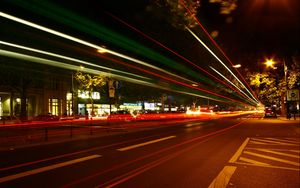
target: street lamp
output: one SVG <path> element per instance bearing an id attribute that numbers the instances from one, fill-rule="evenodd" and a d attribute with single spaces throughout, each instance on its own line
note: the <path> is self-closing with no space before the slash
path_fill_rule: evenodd
<path id="1" fill-rule="evenodd" d="M 232 66 L 234 68 L 240 68 L 241 66 L 241 64 L 237 64 Z"/>
<path id="2" fill-rule="evenodd" d="M 286 104 L 286 115 L 288 115 L 289 111 L 289 109 L 287 99 L 287 92 L 288 88 L 287 84 L 288 86 L 287 81 L 287 74 L 288 70 L 284 60 L 283 58 L 283 66 L 284 74 L 285 86 L 286 92 L 285 90 Z M 278 63 L 276 62 L 272 59 L 266 59 L 266 62 L 264 63 L 267 67 L 267 68 L 269 67 L 273 69 L 277 69 L 279 67 L 276 67 L 273 65 Z"/>

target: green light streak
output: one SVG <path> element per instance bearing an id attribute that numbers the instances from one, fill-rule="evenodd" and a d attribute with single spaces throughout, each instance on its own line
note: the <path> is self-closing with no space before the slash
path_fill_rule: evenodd
<path id="1" fill-rule="evenodd" d="M 4 17 L 11 20 L 21 23 L 40 30 L 47 32 L 66 39 L 94 48 L 97 50 L 101 49 L 101 50 L 105 51 L 114 55 L 131 61 L 147 66 L 165 73 L 182 80 L 188 81 L 192 83 L 196 83 L 195 82 L 185 78 L 169 72 L 162 69 L 149 64 L 149 63 L 144 62 L 134 58 L 119 53 L 102 47 L 83 40 L 77 38 L 66 34 L 62 33 L 34 23 L 18 18 L 2 12 L 0 12 L 0 16 Z"/>
<path id="2" fill-rule="evenodd" d="M 87 68 L 86 68 L 82 70 L 83 72 L 98 75 L 102 74 L 101 75 L 114 78 L 121 80 L 127 81 L 133 83 L 152 87 L 166 90 L 178 93 L 204 98 L 221 102 L 227 102 L 225 101 L 224 101 L 198 94 L 183 91 L 170 89 L 171 88 L 161 86 L 156 84 L 141 80 L 122 76 L 93 69 Z M 77 71 L 79 66 L 75 65 L 71 65 L 67 63 L 60 62 L 47 59 L 28 55 L 23 54 L 4 50 L 0 50 L 0 55 L 14 58 L 37 63 L 56 67 L 71 70 Z"/>
<path id="3" fill-rule="evenodd" d="M 35 1 L 33 0 L 30 4 L 30 1 L 16 0 L 9 1 L 17 5 L 31 10 L 56 21 L 67 25 L 78 30 L 82 31 L 97 37 L 105 41 L 110 42 L 118 46 L 131 51 L 135 53 L 143 56 L 177 70 L 189 75 L 199 80 L 199 81 L 207 83 L 213 86 L 218 86 L 215 82 L 202 75 L 201 74 L 190 69 L 185 66 L 174 61 L 144 46 L 109 29 L 84 17 L 78 15 L 66 9 L 55 4 L 45 0 L 41 1 Z M 133 61 L 137 63 L 139 62 Z"/>
<path id="4" fill-rule="evenodd" d="M 98 65 L 97 65 L 93 63 L 88 62 L 73 58 L 65 56 L 62 55 L 49 52 L 36 49 L 23 46 L 6 42 L 2 41 L 0 41 L 0 44 L 2 44 L 13 47 L 30 51 L 51 56 L 56 57 L 67 60 L 77 62 L 82 64 L 91 66 L 103 69 L 110 71 L 113 71 L 119 73 L 124 74 L 141 78 L 146 79 L 151 79 L 149 78 L 135 74 L 122 71 L 106 67 Z"/>

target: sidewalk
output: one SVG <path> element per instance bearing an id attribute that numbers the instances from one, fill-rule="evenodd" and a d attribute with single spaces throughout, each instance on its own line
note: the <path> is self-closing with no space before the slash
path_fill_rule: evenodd
<path id="1" fill-rule="evenodd" d="M 289 120 L 286 116 L 278 116 L 277 118 L 280 120 L 290 122 L 298 122 L 300 126 L 300 114 L 296 114 L 294 118 L 293 114 L 292 116 Z"/>

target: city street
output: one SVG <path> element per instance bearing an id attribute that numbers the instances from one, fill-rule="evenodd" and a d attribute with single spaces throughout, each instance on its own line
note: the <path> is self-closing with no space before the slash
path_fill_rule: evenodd
<path id="1" fill-rule="evenodd" d="M 263 114 L 254 115 L 244 115 L 207 120 L 196 120 L 188 122 L 174 122 L 166 126 L 162 124 L 150 129 L 143 129 L 96 137 L 88 137 L 84 139 L 44 145 L 44 144 L 28 147 L 17 148 L 13 150 L 1 151 L 1 166 L 0 187 L 126 187 L 130 188 L 135 187 L 274 187 L 299 187 L 300 183 L 299 169 L 300 135 L 299 120 L 271 119 L 262 119 Z"/>

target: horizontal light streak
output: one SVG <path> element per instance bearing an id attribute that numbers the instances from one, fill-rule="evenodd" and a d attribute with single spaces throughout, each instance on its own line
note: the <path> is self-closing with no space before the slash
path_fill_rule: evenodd
<path id="1" fill-rule="evenodd" d="M 37 29 L 56 35 L 64 38 L 96 49 L 97 50 L 101 49 L 106 51 L 107 52 L 117 56 L 138 63 L 143 63 L 149 67 L 152 67 L 152 65 L 146 64 L 143 62 L 134 58 L 132 58 L 123 54 L 118 53 L 102 47 L 82 40 L 65 34 L 48 28 L 40 25 L 36 24 L 30 22 L 2 12 L 0 12 L 0 16 L 4 17 L 11 20 L 18 22 Z M 233 102 L 242 103 L 242 102 L 232 99 L 228 97 L 224 96 L 218 94 L 204 89 L 192 87 L 190 84 L 188 84 L 165 77 L 162 77 L 166 80 L 174 82 L 174 83 L 182 85 L 193 89 L 212 94 L 212 95 L 227 99 Z M 196 82 L 187 79 L 168 72 L 157 67 L 156 66 L 157 70 L 161 70 L 166 73 L 173 76 L 181 79 L 182 80 L 188 81 L 192 83 L 192 84 Z M 108 75 L 107 73 L 104 74 Z M 158 75 L 160 74 L 155 74 Z M 161 77 L 163 76 L 158 76 Z"/>
<path id="2" fill-rule="evenodd" d="M 2 44 L 13 47 L 30 51 L 51 56 L 56 57 L 63 59 L 80 63 L 87 65 L 88 65 L 103 69 L 110 71 L 114 71 L 120 73 L 129 75 L 145 79 L 151 79 L 149 78 L 135 74 L 122 71 L 106 67 L 102 66 L 92 63 L 88 62 L 73 58 L 65 56 L 62 55 L 49 52 L 36 49 L 19 45 L 2 41 L 0 41 L 0 44 Z"/>
<path id="3" fill-rule="evenodd" d="M 218 71 L 212 67 L 210 65 L 210 68 L 222 77 L 228 82 L 234 86 L 235 87 L 249 99 L 253 102 L 256 103 L 253 99 L 252 99 L 238 87 L 227 78 Z"/>
<path id="4" fill-rule="evenodd" d="M 145 62 L 128 56 L 102 47 L 98 45 L 93 44 L 89 42 L 71 36 L 54 30 L 28 21 L 24 20 L 8 14 L 1 12 L 0 11 L 0 16 L 23 24 L 40 30 L 47 32 L 66 39 L 94 48 L 94 49 L 104 51 L 111 54 L 128 60 L 154 69 L 165 73 L 177 78 L 193 83 L 195 83 L 196 82 L 185 78 L 169 72 Z"/>
<path id="5" fill-rule="evenodd" d="M 216 99 L 202 95 L 197 94 L 178 90 L 175 90 L 155 84 L 137 79 L 126 77 L 111 73 L 107 73 L 102 71 L 86 68 L 82 70 L 84 72 L 92 74 L 102 74 L 105 76 L 111 77 L 122 80 L 137 84 L 143 85 L 156 88 L 170 91 L 183 94 L 205 98 L 216 101 L 223 102 L 227 102 L 220 100 Z M 19 53 L 4 50 L 0 50 L 0 55 L 24 60 L 33 62 L 61 68 L 65 69 L 74 70 L 78 70 L 78 66 L 60 62 L 55 61 L 46 59 L 44 58 L 36 57 Z"/>
<path id="6" fill-rule="evenodd" d="M 215 52 L 212 52 L 208 46 L 194 33 L 187 27 L 185 28 L 202 44 L 216 59 L 228 70 L 241 85 L 243 85 L 243 86 L 253 98 L 257 103 L 258 103 L 258 102 L 254 96 L 252 94 L 245 86 L 236 76 L 222 61 L 223 60 L 221 60 L 217 57 L 218 56 L 213 53 Z"/>

